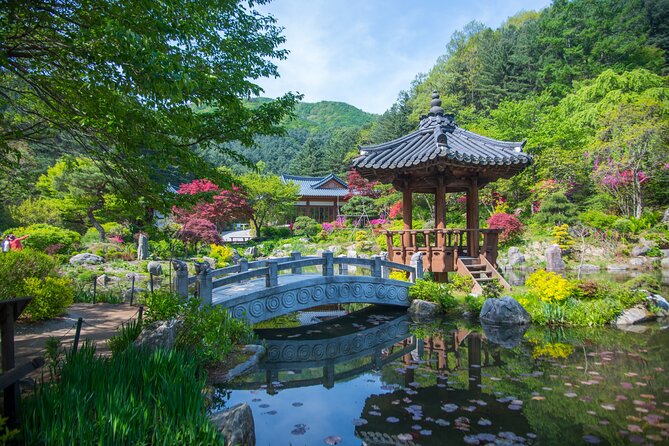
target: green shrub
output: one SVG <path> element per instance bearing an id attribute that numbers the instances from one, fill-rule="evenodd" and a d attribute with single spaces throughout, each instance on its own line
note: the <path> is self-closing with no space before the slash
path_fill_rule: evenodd
<path id="1" fill-rule="evenodd" d="M 122 323 L 121 327 L 118 328 L 117 333 L 110 338 L 107 343 L 113 355 L 119 354 L 131 346 L 141 333 L 142 329 L 142 321 L 138 319 L 133 320 L 130 320 L 126 323 Z"/>
<path id="2" fill-rule="evenodd" d="M 279 239 L 291 237 L 292 234 L 290 228 L 285 226 L 265 226 L 260 229 L 260 234 L 262 238 Z"/>
<path id="3" fill-rule="evenodd" d="M 233 318 L 226 309 L 219 306 L 205 306 L 200 308 L 200 302 L 194 299 L 189 304 L 184 315 L 184 324 L 177 337 L 177 346 L 191 353 L 201 364 L 208 365 L 224 361 L 235 345 L 251 341 L 254 336 L 251 326 L 245 321 Z"/>
<path id="4" fill-rule="evenodd" d="M 632 291 L 641 290 L 641 289 L 657 293 L 661 292 L 661 283 L 660 278 L 651 274 L 642 274 L 628 280 L 623 284 L 625 288 Z"/>
<path id="5" fill-rule="evenodd" d="M 423 279 L 418 279 L 415 284 L 409 288 L 409 296 L 413 299 L 419 299 L 439 304 L 445 312 L 458 306 L 457 305 L 456 299 L 452 296 L 450 286 L 447 284 L 439 283 Z"/>
<path id="6" fill-rule="evenodd" d="M 216 260 L 216 267 L 223 267 L 230 263 L 235 254 L 234 249 L 227 245 L 219 245 L 214 244 L 210 245 L 211 249 L 209 255 Z"/>
<path id="7" fill-rule="evenodd" d="M 74 290 L 71 283 L 68 279 L 55 277 L 47 277 L 43 279 L 31 277 L 24 280 L 25 286 L 24 291 L 26 296 L 34 297 L 23 312 L 33 320 L 42 320 L 52 318 L 61 315 L 65 309 L 71 305 L 74 301 Z"/>
<path id="8" fill-rule="evenodd" d="M 46 254 L 29 249 L 25 249 L 21 251 L 13 251 L 0 255 L 0 299 L 7 299 L 26 296 L 24 280 L 30 278 L 44 279 L 48 276 L 55 276 L 57 266 L 55 261 Z"/>
<path id="9" fill-rule="evenodd" d="M 612 223 L 612 228 L 621 234 L 626 235 L 632 232 L 632 224 L 630 220 L 626 218 L 618 218 Z"/>
<path id="10" fill-rule="evenodd" d="M 490 298 L 499 298 L 504 291 L 504 287 L 501 284 L 498 279 L 494 279 L 485 283 L 482 287 L 483 293 L 482 291 L 482 296 L 484 300 Z"/>
<path id="11" fill-rule="evenodd" d="M 166 291 L 156 291 L 153 293 L 148 293 L 144 299 L 145 313 L 145 320 L 150 323 L 160 321 L 165 321 L 175 318 L 183 312 L 186 305 L 186 301 L 180 295 Z"/>
<path id="12" fill-rule="evenodd" d="M 482 296 L 469 294 L 465 296 L 465 303 L 468 310 L 473 316 L 477 316 L 480 314 L 483 304 L 486 299 Z"/>
<path id="13" fill-rule="evenodd" d="M 113 237 L 118 237 L 125 242 L 132 242 L 132 231 L 122 224 L 115 222 L 108 222 L 101 225 L 105 231 L 106 238 Z M 99 231 L 93 227 L 92 228 L 88 228 L 81 241 L 85 244 L 99 242 Z"/>
<path id="14" fill-rule="evenodd" d="M 25 247 L 45 252 L 48 248 L 60 245 L 52 254 L 59 253 L 66 253 L 71 252 L 79 243 L 82 237 L 77 232 L 45 224 L 35 224 L 27 227 L 21 227 L 8 229 L 3 233 L 3 237 L 11 233 L 19 237 L 26 235 L 31 235 L 21 243 Z"/>
<path id="15" fill-rule="evenodd" d="M 296 236 L 314 237 L 319 234 L 322 228 L 320 224 L 313 219 L 307 216 L 299 216 L 295 221 L 293 225 L 293 231 Z"/>
<path id="16" fill-rule="evenodd" d="M 601 211 L 595 210 L 589 210 L 578 215 L 578 219 L 580 222 L 587 226 L 595 229 L 604 230 L 610 229 L 618 218 L 614 215 L 608 214 Z"/>
<path id="17" fill-rule="evenodd" d="M 649 249 L 646 254 L 647 257 L 661 257 L 664 255 L 663 254 L 660 248 L 656 246 Z"/>
<path id="18" fill-rule="evenodd" d="M 25 444 L 42 444 L 63 445 L 72 444 L 147 445 L 223 445 L 223 439 L 208 419 L 205 396 L 205 379 L 199 372 L 199 365 L 184 352 L 159 350 L 153 352 L 131 348 L 110 357 L 96 356 L 94 347 L 86 342 L 76 354 L 69 353 L 60 371 L 60 380 L 38 384 L 32 397 L 26 398 L 22 404 L 23 425 L 21 430 Z"/>
<path id="19" fill-rule="evenodd" d="M 585 301 L 573 299 L 569 299 L 564 306 L 565 319 L 569 325 L 582 326 L 599 326 L 611 323 L 616 319 L 623 309 L 622 304 L 618 300 L 611 298 L 606 298 L 589 301 Z"/>
<path id="20" fill-rule="evenodd" d="M 149 240 L 149 249 L 150 257 L 154 259 L 168 259 L 172 257 L 176 258 L 185 256 L 186 254 L 185 245 L 182 240 L 174 239 L 169 241 L 165 240 L 156 240 L 158 241 Z"/>
<path id="21" fill-rule="evenodd" d="M 533 220 L 540 225 L 555 226 L 566 224 L 570 225 L 574 223 L 577 210 L 577 206 L 570 202 L 566 196 L 563 193 L 559 192 L 548 196 L 542 201 L 539 211 L 533 216 Z"/>

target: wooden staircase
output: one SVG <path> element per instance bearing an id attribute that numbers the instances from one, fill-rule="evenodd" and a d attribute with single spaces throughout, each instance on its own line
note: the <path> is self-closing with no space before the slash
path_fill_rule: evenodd
<path id="1" fill-rule="evenodd" d="M 499 273 L 492 264 L 488 261 L 484 255 L 477 257 L 459 256 L 457 262 L 457 270 L 458 274 L 468 276 L 472 278 L 474 285 L 471 292 L 474 294 L 481 294 L 483 291 L 483 286 L 487 283 L 496 280 L 506 289 L 510 291 L 511 287 L 508 283 Z"/>

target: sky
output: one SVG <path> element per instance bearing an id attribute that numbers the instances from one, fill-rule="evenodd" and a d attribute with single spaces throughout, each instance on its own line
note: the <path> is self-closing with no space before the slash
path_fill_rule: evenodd
<path id="1" fill-rule="evenodd" d="M 392 106 L 401 90 L 407 90 L 417 74 L 427 72 L 444 52 L 452 34 L 474 19 L 494 28 L 521 10 L 539 10 L 549 5 L 551 0 L 373 0 L 274 0 L 268 4 L 257 8 L 263 13 L 273 15 L 284 29 L 286 43 L 281 47 L 291 51 L 286 60 L 276 62 L 281 78 L 261 79 L 256 82 L 265 90 L 264 97 L 278 97 L 289 91 L 303 93 L 305 103 L 326 100 L 346 102 L 368 112 L 380 114 Z"/>

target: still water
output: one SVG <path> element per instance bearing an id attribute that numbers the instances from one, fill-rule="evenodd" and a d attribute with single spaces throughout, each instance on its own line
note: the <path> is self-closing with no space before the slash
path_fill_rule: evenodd
<path id="1" fill-rule="evenodd" d="M 465 321 L 447 321 L 425 325 L 412 323 L 405 311 L 374 307 L 325 323 L 292 329 L 258 331 L 269 352 L 258 370 L 218 390 L 226 408 L 245 401 L 251 406 L 255 421 L 257 445 L 412 445 L 491 444 L 548 445 L 598 444 L 669 444 L 669 321 L 635 328 L 636 332 L 625 332 L 609 328 L 565 329 L 533 328 L 501 332 Z"/>

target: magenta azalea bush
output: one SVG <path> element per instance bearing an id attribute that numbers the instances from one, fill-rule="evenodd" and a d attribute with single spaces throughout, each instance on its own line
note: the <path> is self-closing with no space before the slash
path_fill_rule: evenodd
<path id="1" fill-rule="evenodd" d="M 516 216 L 505 213 L 497 213 L 492 215 L 487 221 L 489 229 L 501 229 L 500 240 L 502 243 L 518 236 L 522 233 L 524 226 Z"/>

